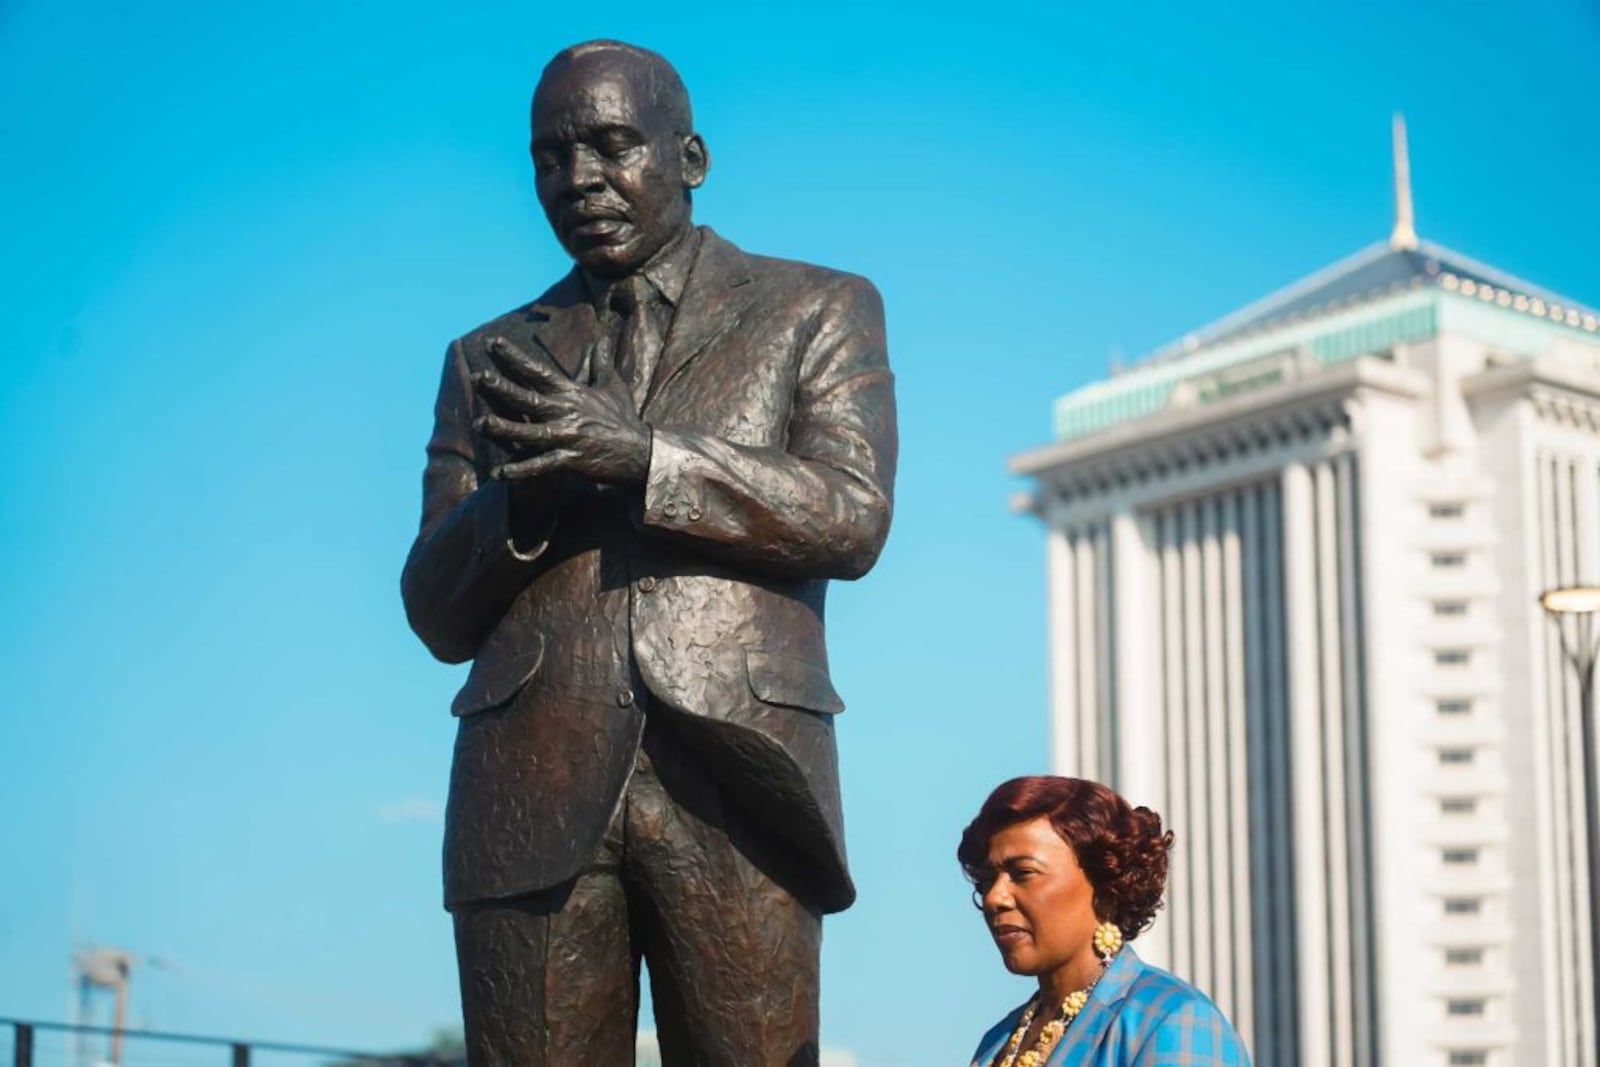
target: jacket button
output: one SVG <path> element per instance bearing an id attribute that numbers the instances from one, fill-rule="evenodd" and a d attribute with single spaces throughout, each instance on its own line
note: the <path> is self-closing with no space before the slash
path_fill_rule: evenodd
<path id="1" fill-rule="evenodd" d="M 668 503 L 663 506 L 662 511 L 663 515 L 668 518 L 674 518 L 677 513 L 677 506 L 673 503 Z"/>
<path id="2" fill-rule="evenodd" d="M 701 517 L 701 510 L 696 507 L 692 507 L 687 514 L 690 521 L 699 521 Z"/>
<path id="3" fill-rule="evenodd" d="M 627 707 L 633 704 L 635 700 L 635 696 L 634 691 L 630 688 L 624 688 L 617 693 L 616 699 L 619 707 Z"/>
<path id="4" fill-rule="evenodd" d="M 647 576 L 639 579 L 636 584 L 638 590 L 642 593 L 650 593 L 656 588 L 656 581 L 653 577 Z"/>

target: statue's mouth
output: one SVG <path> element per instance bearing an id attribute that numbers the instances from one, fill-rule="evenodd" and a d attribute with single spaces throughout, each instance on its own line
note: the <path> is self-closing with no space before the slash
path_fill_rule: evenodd
<path id="1" fill-rule="evenodd" d="M 588 242 L 607 242 L 620 238 L 629 226 L 628 220 L 623 212 L 608 206 L 594 205 L 574 208 L 568 215 L 566 222 L 566 231 L 568 238 Z"/>
<path id="2" fill-rule="evenodd" d="M 590 219 L 580 219 L 569 228 L 569 232 L 578 236 L 603 236 L 615 233 L 626 227 L 625 220 L 607 217 L 598 217 Z"/>

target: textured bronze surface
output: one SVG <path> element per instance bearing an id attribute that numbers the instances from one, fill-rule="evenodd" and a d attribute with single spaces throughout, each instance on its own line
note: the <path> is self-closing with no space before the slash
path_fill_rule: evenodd
<path id="1" fill-rule="evenodd" d="M 790 1066 L 816 1063 L 819 919 L 855 898 L 845 858 L 833 718 L 844 707 L 829 678 L 822 617 L 828 579 L 860 577 L 875 563 L 888 531 L 897 445 L 880 297 L 865 278 L 748 253 L 691 220 L 691 193 L 710 165 L 676 73 L 655 54 L 609 41 L 568 48 L 545 69 L 533 105 L 533 151 L 539 200 L 576 268 L 537 300 L 467 333 L 448 347 L 425 471 L 422 525 L 401 580 L 411 626 L 439 659 L 473 664 L 452 709 L 459 719 L 445 830 L 444 896 L 455 917 L 468 1043 L 473 1064 L 631 1063 L 640 957 L 649 962 L 665 1063 Z"/>

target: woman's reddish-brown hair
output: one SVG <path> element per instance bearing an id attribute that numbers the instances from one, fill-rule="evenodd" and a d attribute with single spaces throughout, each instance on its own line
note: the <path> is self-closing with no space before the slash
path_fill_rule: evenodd
<path id="1" fill-rule="evenodd" d="M 1096 916 L 1117 925 L 1129 941 L 1149 926 L 1161 904 L 1174 834 L 1163 830 L 1160 816 L 1147 807 L 1133 807 L 1114 790 L 1091 780 L 1051 776 L 1030 776 L 1011 779 L 994 790 L 963 834 L 956 856 L 968 877 L 976 883 L 987 873 L 989 843 L 994 834 L 1011 825 L 1047 817 L 1055 830 L 1072 849 L 1093 890 Z"/>

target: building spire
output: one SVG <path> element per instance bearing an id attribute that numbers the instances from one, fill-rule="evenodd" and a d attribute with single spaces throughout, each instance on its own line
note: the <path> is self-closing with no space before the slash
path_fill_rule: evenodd
<path id="1" fill-rule="evenodd" d="M 1395 222 L 1390 238 L 1391 248 L 1398 250 L 1413 250 L 1417 248 L 1418 238 L 1414 224 L 1407 140 L 1405 120 L 1402 113 L 1396 111 L 1392 120 L 1395 203 Z"/>

